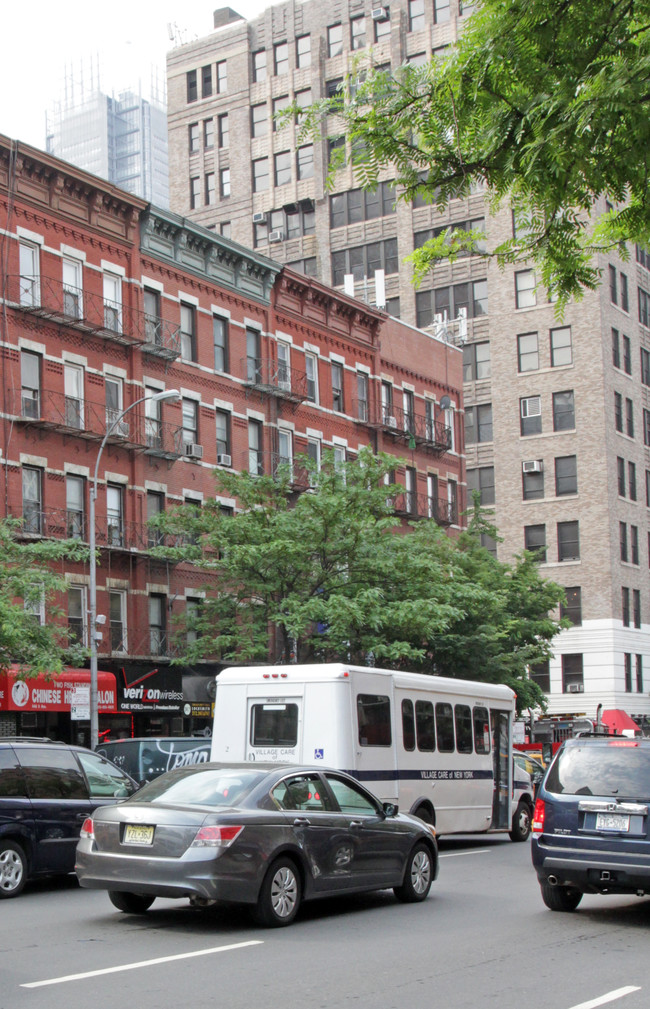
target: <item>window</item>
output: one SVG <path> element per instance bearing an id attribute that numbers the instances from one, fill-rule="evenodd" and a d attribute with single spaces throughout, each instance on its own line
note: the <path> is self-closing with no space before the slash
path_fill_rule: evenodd
<path id="1" fill-rule="evenodd" d="M 261 372 L 262 361 L 261 360 L 261 340 L 259 331 L 250 327 L 246 327 L 246 375 L 247 381 L 253 383 L 259 383 L 262 377 Z"/>
<path id="2" fill-rule="evenodd" d="M 305 366 L 307 385 L 307 398 L 309 402 L 318 403 L 318 364 L 316 355 L 309 353 L 305 353 Z"/>
<path id="3" fill-rule="evenodd" d="M 555 462 L 555 488 L 556 496 L 560 496 L 577 493 L 577 457 L 574 455 L 563 457 L 556 457 Z"/>
<path id="4" fill-rule="evenodd" d="M 145 319 L 145 330 L 146 342 L 155 345 L 161 345 L 162 341 L 162 324 L 160 308 L 160 292 L 153 290 L 144 288 L 143 293 L 143 303 Z"/>
<path id="5" fill-rule="evenodd" d="M 257 193 L 269 190 L 270 181 L 269 172 L 269 159 L 266 157 L 253 161 L 253 191 Z"/>
<path id="6" fill-rule="evenodd" d="M 343 37 L 341 24 L 336 24 L 327 28 L 328 58 L 341 54 L 343 49 L 342 42 Z"/>
<path id="7" fill-rule="evenodd" d="M 644 443 L 646 446 L 650 446 L 650 411 L 644 408 L 643 411 L 643 421 L 644 439 Z"/>
<path id="8" fill-rule="evenodd" d="M 200 176 L 195 176 L 190 178 L 190 208 L 194 209 L 200 206 Z"/>
<path id="9" fill-rule="evenodd" d="M 85 478 L 69 474 L 66 477 L 66 534 L 67 538 L 85 540 Z"/>
<path id="10" fill-rule="evenodd" d="M 623 414 L 622 397 L 620 393 L 614 392 L 614 399 L 615 423 L 616 432 L 623 433 Z M 650 437 L 650 428 L 646 422 L 646 417 L 647 411 L 644 409 L 644 429 Z M 645 444 L 650 444 L 650 440 L 646 436 Z"/>
<path id="11" fill-rule="evenodd" d="M 415 750 L 415 723 L 413 702 L 409 699 L 404 699 L 401 706 L 402 718 L 402 738 L 404 749 L 410 752 Z"/>
<path id="12" fill-rule="evenodd" d="M 489 714 L 487 709 L 482 707 L 476 706 L 473 710 L 474 747 L 477 754 L 486 754 L 490 752 L 490 735 Z"/>
<path id="13" fill-rule="evenodd" d="M 459 315 L 461 309 L 465 310 L 468 318 L 480 317 L 488 313 L 488 297 L 487 280 L 480 280 L 416 293 L 416 322 L 419 327 L 424 328 L 434 323 L 436 315 L 454 318 Z"/>
<path id="14" fill-rule="evenodd" d="M 41 534 L 44 530 L 44 518 L 42 508 L 42 469 L 23 465 L 22 472 L 22 531 L 31 534 Z"/>
<path id="15" fill-rule="evenodd" d="M 186 73 L 186 94 L 188 103 L 195 102 L 198 98 L 198 88 L 197 71 L 193 70 Z"/>
<path id="16" fill-rule="evenodd" d="M 167 601 L 166 596 L 159 594 L 150 594 L 148 600 L 149 632 L 150 654 L 155 656 L 158 655 L 165 655 L 167 651 L 166 620 Z"/>
<path id="17" fill-rule="evenodd" d="M 208 97 L 212 94 L 213 90 L 212 65 L 206 65 L 201 68 L 202 97 Z"/>
<path id="18" fill-rule="evenodd" d="M 493 437 L 492 420 L 492 405 L 489 403 L 466 408 L 465 413 L 466 444 L 471 444 L 492 441 Z"/>
<path id="19" fill-rule="evenodd" d="M 158 448 L 162 447 L 161 403 L 152 398 L 158 390 L 152 387 L 145 387 L 145 391 L 146 399 L 144 404 L 145 420 L 145 437 L 147 446 L 151 448 Z"/>
<path id="20" fill-rule="evenodd" d="M 627 397 L 625 401 L 626 413 L 626 433 L 630 438 L 634 438 L 634 412 L 633 401 Z"/>
<path id="21" fill-rule="evenodd" d="M 229 334 L 228 319 L 214 315 L 213 320 L 214 370 L 220 372 L 227 372 L 229 365 Z"/>
<path id="22" fill-rule="evenodd" d="M 571 692 L 581 692 L 584 690 L 583 667 L 583 655 L 579 653 L 577 654 L 566 654 L 562 655 L 562 688 L 564 693 Z"/>
<path id="23" fill-rule="evenodd" d="M 582 624 L 581 605 L 581 587 L 566 587 L 565 592 L 566 602 L 560 603 L 560 617 L 568 619 L 573 625 L 578 626 Z"/>
<path id="24" fill-rule="evenodd" d="M 617 457 L 617 470 L 618 492 L 619 496 L 625 497 L 626 493 L 625 461 L 621 457 Z"/>
<path id="25" fill-rule="evenodd" d="M 251 131 L 254 138 L 262 137 L 268 134 L 269 121 L 266 102 L 251 106 Z"/>
<path id="26" fill-rule="evenodd" d="M 352 50 L 356 50 L 366 47 L 366 20 L 364 16 L 360 17 L 352 18 L 350 22 L 351 36 L 351 46 Z"/>
<path id="27" fill-rule="evenodd" d="M 451 704 L 444 702 L 438 702 L 435 706 L 438 748 L 439 752 L 453 752 L 455 747 L 454 742 L 454 727 L 453 710 Z"/>
<path id="28" fill-rule="evenodd" d="M 624 312 L 629 312 L 628 278 L 622 271 L 619 275 L 620 279 L 620 306 Z"/>
<path id="29" fill-rule="evenodd" d="M 65 364 L 64 369 L 65 413 L 65 423 L 68 428 L 82 429 L 84 425 L 84 370 L 79 366 Z"/>
<path id="30" fill-rule="evenodd" d="M 617 272 L 615 267 L 610 264 L 608 269 L 609 269 L 610 300 L 612 304 L 618 304 L 617 283 Z"/>
<path id="31" fill-rule="evenodd" d="M 331 259 L 332 267 L 332 286 L 343 286 L 345 275 L 352 274 L 356 281 L 363 281 L 365 277 L 373 278 L 375 270 L 383 269 L 385 273 L 390 274 L 398 272 L 399 266 L 397 251 L 397 238 L 391 238 L 364 246 L 334 252 Z"/>
<path id="32" fill-rule="evenodd" d="M 544 692 L 549 694 L 551 689 L 550 684 L 550 664 L 548 659 L 542 662 L 529 667 L 529 673 L 530 679 L 537 683 Z"/>
<path id="33" fill-rule="evenodd" d="M 107 543 L 111 546 L 124 546 L 124 503 L 123 486 L 109 483 L 106 487 L 107 531 Z"/>
<path id="34" fill-rule="evenodd" d="M 262 423 L 255 420 L 249 420 L 248 425 L 248 468 L 251 475 L 257 476 L 263 474 L 262 435 Z"/>
<path id="35" fill-rule="evenodd" d="M 332 228 L 339 227 L 396 213 L 395 190 L 392 182 L 380 182 L 373 191 L 368 190 L 356 189 L 330 196 L 330 224 Z"/>
<path id="36" fill-rule="evenodd" d="M 390 36 L 391 30 L 390 14 L 388 13 L 378 20 L 373 19 L 374 27 L 374 41 L 378 43 Z"/>
<path id="37" fill-rule="evenodd" d="M 641 629 L 641 607 L 640 590 L 635 589 L 632 591 L 633 607 L 633 624 L 636 629 Z"/>
<path id="38" fill-rule="evenodd" d="M 221 236 L 230 239 L 231 237 L 231 221 L 222 221 L 219 225 L 219 232 Z"/>
<path id="39" fill-rule="evenodd" d="M 639 565 L 639 544 L 638 527 L 634 525 L 630 525 L 630 560 L 633 565 Z"/>
<path id="40" fill-rule="evenodd" d="M 622 587 L 621 593 L 622 607 L 622 624 L 626 627 L 630 626 L 630 591 L 628 587 Z"/>
<path id="41" fill-rule="evenodd" d="M 363 372 L 357 372 L 357 408 L 356 415 L 359 420 L 367 421 L 369 417 L 369 382 L 368 375 Z"/>
<path id="42" fill-rule="evenodd" d="M 623 522 L 619 522 L 619 537 L 620 559 L 624 562 L 628 562 L 628 546 L 627 523 Z"/>
<path id="43" fill-rule="evenodd" d="M 216 201 L 215 184 L 215 176 L 213 172 L 205 174 L 205 206 L 213 205 Z"/>
<path id="44" fill-rule="evenodd" d="M 650 295 L 640 287 L 638 289 L 638 314 L 640 323 L 647 328 L 650 326 L 649 320 L 650 316 Z"/>
<path id="45" fill-rule="evenodd" d="M 67 592 L 68 616 L 68 638 L 70 643 L 84 644 L 86 640 L 85 625 L 86 604 L 85 601 L 85 587 L 69 585 Z"/>
<path id="46" fill-rule="evenodd" d="M 632 655 L 629 653 L 624 653 L 625 686 L 625 692 L 632 692 Z"/>
<path id="47" fill-rule="evenodd" d="M 104 325 L 107 330 L 118 333 L 122 333 L 122 292 L 121 277 L 108 273 L 103 273 L 103 280 Z"/>
<path id="48" fill-rule="evenodd" d="M 403 392 L 403 429 L 413 435 L 415 432 L 415 404 L 413 391 L 404 389 Z"/>
<path id="49" fill-rule="evenodd" d="M 650 388 L 650 352 L 643 347 L 640 349 L 641 367 L 641 380 L 643 385 Z"/>
<path id="50" fill-rule="evenodd" d="M 276 349 L 277 355 L 277 375 L 279 388 L 289 391 L 291 390 L 290 344 L 278 340 Z"/>
<path id="51" fill-rule="evenodd" d="M 524 526 L 524 545 L 526 550 L 534 554 L 537 561 L 541 563 L 546 562 L 546 526 L 543 524 Z"/>
<path id="52" fill-rule="evenodd" d="M 516 306 L 517 309 L 532 307 L 536 305 L 535 276 L 532 270 L 515 272 L 515 284 Z"/>
<path id="53" fill-rule="evenodd" d="M 157 516 L 164 513 L 165 507 L 165 498 L 163 492 L 151 491 L 147 491 L 146 501 L 147 505 L 147 521 L 148 523 Z M 150 525 L 147 534 L 147 545 L 150 547 L 162 545 L 164 541 L 164 533 L 155 527 Z"/>
<path id="54" fill-rule="evenodd" d="M 222 61 L 216 63 L 216 90 L 219 95 L 227 91 L 228 84 L 227 73 L 227 61 Z"/>
<path id="55" fill-rule="evenodd" d="M 20 305 L 24 307 L 34 307 L 40 304 L 40 246 L 31 243 L 19 242 L 19 251 L 20 291 Z"/>
<path id="56" fill-rule="evenodd" d="M 494 468 L 493 466 L 467 470 L 467 482 L 468 496 L 470 496 L 474 490 L 479 492 L 481 506 L 491 505 L 495 503 L 495 487 Z"/>
<path id="57" fill-rule="evenodd" d="M 434 0 L 434 21 L 438 24 L 450 21 L 450 0 Z M 461 1 L 460 6 L 460 15 L 464 13 L 463 8 L 466 4 Z"/>
<path id="58" fill-rule="evenodd" d="M 522 436 L 526 436 L 538 434 L 542 433 L 541 396 L 534 396 L 520 399 L 520 431 Z"/>
<path id="59" fill-rule="evenodd" d="M 518 353 L 518 369 L 519 373 L 530 371 L 534 371 L 539 369 L 539 358 L 538 335 L 535 331 L 535 333 L 522 334 L 517 337 Z"/>
<path id="60" fill-rule="evenodd" d="M 573 430 L 575 426 L 574 395 L 573 391 L 553 393 L 553 425 L 554 431 Z"/>
<path id="61" fill-rule="evenodd" d="M 343 78 L 338 77 L 336 78 L 327 80 L 325 83 L 325 94 L 326 98 L 333 98 L 338 92 L 342 90 L 343 82 Z M 336 143 L 336 147 L 344 145 L 344 138 L 336 138 L 342 142 Z"/>
<path id="62" fill-rule="evenodd" d="M 314 173 L 314 150 L 313 145 L 309 144 L 298 148 L 297 155 L 297 176 L 298 180 L 305 180 L 313 177 Z"/>
<path id="63" fill-rule="evenodd" d="M 579 521 L 557 522 L 558 562 L 580 560 L 579 532 Z"/>
<path id="64" fill-rule="evenodd" d="M 613 328 L 611 329 L 612 342 L 612 362 L 615 368 L 620 369 L 621 365 L 620 346 L 620 340 L 619 331 Z"/>
<path id="65" fill-rule="evenodd" d="M 109 621 L 110 647 L 112 652 L 127 653 L 126 616 L 126 593 L 123 591 L 111 590 L 109 593 Z"/>
<path id="66" fill-rule="evenodd" d="M 631 460 L 628 464 L 628 478 L 629 496 L 630 500 L 637 501 L 636 465 Z"/>
<path id="67" fill-rule="evenodd" d="M 216 437 L 217 461 L 223 463 L 223 456 L 231 456 L 231 414 L 227 411 L 216 409 Z"/>
<path id="68" fill-rule="evenodd" d="M 488 340 L 484 342 L 465 344 L 463 348 L 463 382 L 476 381 L 488 379 L 491 375 L 490 344 Z"/>
<path id="69" fill-rule="evenodd" d="M 317 277 L 318 272 L 317 267 L 317 257 L 306 257 L 306 258 L 288 263 L 287 265 L 299 272 L 307 276 Z"/>
<path id="70" fill-rule="evenodd" d="M 63 258 L 62 263 L 63 301 L 63 310 L 65 315 L 70 318 L 77 319 L 82 318 L 83 312 L 82 263 L 77 259 Z"/>
<path id="71" fill-rule="evenodd" d="M 210 118 L 203 121 L 203 143 L 205 149 L 211 149 L 214 145 L 214 120 Z"/>
<path id="72" fill-rule="evenodd" d="M 277 435 L 277 442 L 278 450 L 276 460 L 276 467 L 281 467 L 288 476 L 289 481 L 293 481 L 293 457 L 292 434 L 289 430 L 279 429 Z"/>
<path id="73" fill-rule="evenodd" d="M 229 147 L 229 117 L 227 113 L 217 116 L 218 138 L 218 147 L 222 149 Z"/>
<path id="74" fill-rule="evenodd" d="M 183 445 L 190 446 L 198 443 L 198 405 L 195 400 L 187 398 L 182 398 L 182 437 Z"/>
<path id="75" fill-rule="evenodd" d="M 195 328 L 196 316 L 195 307 L 181 302 L 180 307 L 180 324 L 181 358 L 183 361 L 192 362 L 196 360 L 196 339 Z"/>
<path id="76" fill-rule="evenodd" d="M 267 55 L 265 50 L 260 50 L 252 53 L 253 71 L 253 78 L 254 82 L 261 82 L 266 80 L 267 76 Z"/>
<path id="77" fill-rule="evenodd" d="M 550 330 L 550 358 L 552 367 L 558 367 L 572 364 L 572 341 L 571 328 L 567 326 Z"/>
<path id="78" fill-rule="evenodd" d="M 221 197 L 226 198 L 231 195 L 231 181 L 230 168 L 222 168 L 219 173 L 220 181 L 220 193 Z"/>
<path id="79" fill-rule="evenodd" d="M 288 42 L 283 42 L 274 45 L 274 72 L 276 76 L 287 74 L 289 69 L 288 50 Z"/>
<path id="80" fill-rule="evenodd" d="M 41 362 L 41 355 L 28 351 L 21 351 L 21 417 L 36 419 L 40 418 L 41 402 L 40 376 Z"/>
<path id="81" fill-rule="evenodd" d="M 629 336 L 623 335 L 623 363 L 625 374 L 632 375 L 631 349 L 631 342 Z"/>
<path id="82" fill-rule="evenodd" d="M 424 0 L 408 0 L 408 32 L 422 31 L 425 27 L 424 6 Z"/>
<path id="83" fill-rule="evenodd" d="M 309 34 L 296 38 L 296 65 L 298 69 L 305 68 L 311 66 L 311 39 Z"/>
<path id="84" fill-rule="evenodd" d="M 641 654 L 637 654 L 635 657 L 636 675 L 636 688 L 637 692 L 642 693 L 643 691 L 643 658 Z"/>
<path id="85" fill-rule="evenodd" d="M 312 103 L 312 93 L 311 88 L 295 92 L 295 104 L 302 110 L 308 109 Z M 299 125 L 303 122 L 305 117 L 303 112 L 299 112 L 296 116 L 296 121 Z"/>
<path id="86" fill-rule="evenodd" d="M 456 748 L 458 753 L 472 753 L 474 748 L 473 743 L 472 718 L 471 710 L 469 706 L 464 704 L 456 704 L 454 709 L 456 740 Z"/>
<path id="87" fill-rule="evenodd" d="M 344 372 L 342 363 L 331 361 L 331 368 L 332 392 L 332 400 L 333 410 L 337 412 L 344 412 L 343 377 Z"/>
<path id="88" fill-rule="evenodd" d="M 532 472 L 522 471 L 522 496 L 523 500 L 531 500 L 542 499 L 544 496 L 544 475 L 543 468 L 540 467 L 539 471 Z"/>

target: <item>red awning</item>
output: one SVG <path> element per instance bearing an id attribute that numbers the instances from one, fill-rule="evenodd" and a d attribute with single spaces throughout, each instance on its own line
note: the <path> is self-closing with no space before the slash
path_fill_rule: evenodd
<path id="1" fill-rule="evenodd" d="M 630 731 L 641 734 L 640 728 L 637 724 L 626 712 L 621 709 L 610 709 L 602 712 L 601 717 L 601 722 L 614 732 L 621 733 L 624 731 Z"/>
<path id="2" fill-rule="evenodd" d="M 28 712 L 45 711 L 54 711 L 69 712 L 72 698 L 76 687 L 82 685 L 90 686 L 90 671 L 85 669 L 66 669 L 62 673 L 49 676 L 42 674 L 35 677 L 18 678 L 18 667 L 13 667 L 6 672 L 0 672 L 0 711 L 24 711 Z M 115 676 L 111 672 L 98 671 L 98 711 L 104 713 L 117 711 L 116 701 L 117 697 Z"/>

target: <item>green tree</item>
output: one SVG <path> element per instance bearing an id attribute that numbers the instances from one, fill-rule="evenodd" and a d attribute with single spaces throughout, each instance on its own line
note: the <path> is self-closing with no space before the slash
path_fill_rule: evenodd
<path id="1" fill-rule="evenodd" d="M 617 248 L 625 255 L 624 241 L 650 243 L 649 159 L 650 155 L 650 0 L 592 0 L 587 4 L 558 0 L 483 0 L 466 22 L 461 39 L 447 57 L 436 57 L 428 67 L 402 67 L 392 75 L 358 64 L 338 94 L 311 108 L 303 127 L 319 134 L 324 117 L 338 115 L 338 131 L 349 139 L 347 150 L 361 184 L 373 188 L 382 169 L 392 167 L 404 199 L 420 194 L 443 207 L 450 198 L 466 196 L 477 183 L 484 184 L 493 209 L 508 198 L 517 213 L 517 236 L 489 251 L 500 263 L 533 260 L 545 287 L 558 298 L 560 305 L 600 281 L 593 252 Z M 413 254 L 418 278 L 441 258 L 453 259 L 468 247 L 481 254 L 481 236 L 450 230 Z M 589 219 L 595 199 L 605 196 L 614 208 L 595 222 Z M 337 149 L 333 169 L 346 159 L 344 148 Z"/>
<path id="2" fill-rule="evenodd" d="M 541 578 L 530 554 L 509 565 L 497 561 L 480 543 L 482 532 L 493 532 L 477 509 L 469 529 L 457 538 L 445 534 L 433 520 L 416 521 L 405 531 L 395 515 L 391 499 L 401 488 L 384 484 L 384 478 L 395 466 L 395 458 L 363 450 L 357 460 L 338 466 L 328 456 L 319 472 L 311 471 L 312 490 L 294 501 L 289 480 L 217 472 L 218 491 L 238 500 L 241 508 L 232 516 L 211 502 L 199 511 L 187 508 L 157 520 L 170 532 L 182 535 L 183 541 L 171 554 L 209 570 L 213 576 L 199 612 L 193 611 L 184 630 L 196 631 L 186 646 L 185 661 L 217 655 L 225 662 L 346 661 L 506 683 L 516 688 L 522 709 L 543 701 L 543 695 L 527 676 L 527 666 L 548 656 L 550 644 L 560 625 L 548 615 L 558 604 L 564 590 Z"/>
<path id="3" fill-rule="evenodd" d="M 68 587 L 60 572 L 61 560 L 80 560 L 87 557 L 88 549 L 76 541 L 54 541 L 44 540 L 25 542 L 16 537 L 21 524 L 11 520 L 0 520 L 0 669 L 5 669 L 16 662 L 27 676 L 45 672 L 56 673 L 61 671 L 66 663 L 80 664 L 86 653 L 82 646 L 67 645 L 67 627 L 57 622 L 60 612 L 56 604 L 58 595 Z M 46 609 L 48 621 L 41 625 L 34 615 L 42 606 Z"/>

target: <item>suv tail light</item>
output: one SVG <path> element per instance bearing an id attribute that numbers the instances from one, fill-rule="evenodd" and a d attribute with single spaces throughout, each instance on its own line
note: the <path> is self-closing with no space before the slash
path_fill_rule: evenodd
<path id="1" fill-rule="evenodd" d="M 227 825 L 221 826 L 215 825 L 201 827 L 192 842 L 191 847 L 219 847 L 224 848 L 230 846 L 236 839 L 243 829 L 243 825 Z"/>
<path id="2" fill-rule="evenodd" d="M 83 823 L 80 832 L 80 836 L 83 838 L 88 838 L 94 841 L 94 827 L 93 823 L 92 818 L 86 818 Z"/>
<path id="3" fill-rule="evenodd" d="M 537 797 L 535 804 L 531 828 L 533 833 L 542 833 L 544 828 L 545 812 L 545 804 L 543 800 Z"/>

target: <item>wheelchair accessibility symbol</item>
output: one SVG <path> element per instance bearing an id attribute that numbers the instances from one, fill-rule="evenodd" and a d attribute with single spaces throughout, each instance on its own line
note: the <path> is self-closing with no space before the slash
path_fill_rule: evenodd
<path id="1" fill-rule="evenodd" d="M 322 748 L 316 748 L 314 751 L 314 759 L 316 760 L 320 760 L 324 759 L 324 749 Z"/>

